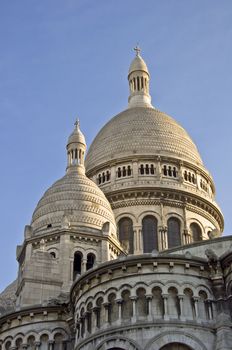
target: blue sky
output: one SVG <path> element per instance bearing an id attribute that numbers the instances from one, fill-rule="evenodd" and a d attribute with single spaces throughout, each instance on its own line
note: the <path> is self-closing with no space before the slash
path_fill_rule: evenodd
<path id="1" fill-rule="evenodd" d="M 231 125 L 232 77 L 232 0 L 147 0 L 142 2 L 137 0 L 61 0 L 21 0 L 17 1 L 0 1 L 0 139 L 1 165 L 0 177 L 1 189 L 0 203 L 1 223 L 0 291 L 15 278 L 17 269 L 15 255 L 16 245 L 22 243 L 24 226 L 30 222 L 34 208 L 45 190 L 65 172 L 66 160 L 65 145 L 76 117 L 80 118 L 83 131 L 89 144 L 104 123 L 127 106 L 128 89 L 127 80 L 127 71 L 134 54 L 132 49 L 138 42 L 142 49 L 142 54 L 150 70 L 153 105 L 172 116 L 185 127 L 196 143 L 206 166 L 213 175 L 217 190 L 217 200 L 225 216 L 225 234 L 232 234 L 232 217 L 230 208 L 232 163 L 230 154 L 232 147 Z"/>

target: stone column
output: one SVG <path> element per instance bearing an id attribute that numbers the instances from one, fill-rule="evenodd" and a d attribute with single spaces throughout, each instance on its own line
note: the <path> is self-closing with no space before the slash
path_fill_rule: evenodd
<path id="1" fill-rule="evenodd" d="M 48 343 L 48 350 L 53 350 L 54 345 L 54 341 L 53 340 L 49 340 Z"/>
<path id="2" fill-rule="evenodd" d="M 105 309 L 105 326 L 107 327 L 109 324 L 109 307 L 110 303 L 109 302 L 105 302 L 104 304 L 103 302 L 103 305 Z"/>
<path id="3" fill-rule="evenodd" d="M 141 226 L 134 226 L 134 252 L 135 256 L 137 254 L 141 254 L 142 252 L 141 235 Z"/>
<path id="4" fill-rule="evenodd" d="M 76 343 L 78 339 L 81 338 L 81 321 L 82 320 L 78 319 L 76 325 Z"/>
<path id="5" fill-rule="evenodd" d="M 91 310 L 93 310 L 92 325 L 92 330 L 93 334 L 97 329 L 98 327 L 97 324 L 97 320 L 100 307 L 99 309 L 99 307 L 95 307 Z"/>
<path id="6" fill-rule="evenodd" d="M 209 319 L 210 320 L 214 319 L 213 318 L 212 305 L 212 304 L 211 300 L 207 300 L 208 311 Z"/>
<path id="7" fill-rule="evenodd" d="M 86 273 L 86 267 L 87 259 L 82 259 L 82 264 L 81 271 L 82 275 L 85 271 Z"/>
<path id="8" fill-rule="evenodd" d="M 148 321 L 151 321 L 152 319 L 151 308 L 151 304 L 152 296 L 151 294 L 147 294 L 146 296 L 147 302 L 147 315 Z"/>
<path id="9" fill-rule="evenodd" d="M 163 226 L 159 226 L 158 231 L 159 232 L 158 235 L 158 246 L 160 251 L 164 250 L 168 248 L 167 231 L 167 227 Z"/>
<path id="10" fill-rule="evenodd" d="M 162 294 L 163 299 L 164 303 L 164 320 L 167 320 L 168 318 L 167 302 L 168 298 L 168 294 Z"/>
<path id="11" fill-rule="evenodd" d="M 122 317 L 122 304 L 123 300 L 121 299 L 116 299 L 116 301 L 118 305 L 118 322 L 116 322 L 120 325 L 121 325 Z"/>
<path id="12" fill-rule="evenodd" d="M 183 300 L 184 296 L 182 295 L 178 295 L 179 302 L 180 308 L 180 318 L 182 321 L 186 319 L 185 318 L 183 314 Z"/>
<path id="13" fill-rule="evenodd" d="M 194 303 L 194 308 L 196 320 L 198 320 L 199 314 L 198 305 L 199 297 L 193 297 Z"/>
<path id="14" fill-rule="evenodd" d="M 111 178 L 111 181 L 110 181 L 113 185 L 115 183 L 116 175 L 116 170 L 115 165 L 112 165 L 111 168 L 111 176 L 110 174 Z"/>
<path id="15" fill-rule="evenodd" d="M 70 248 L 70 237 L 69 233 L 65 233 L 60 236 L 60 250 L 59 254 L 61 263 L 60 264 L 61 277 L 61 281 L 63 281 L 62 290 L 65 292 L 69 291 L 72 281 L 71 277 L 70 264 L 70 252 L 69 254 Z"/>
<path id="16" fill-rule="evenodd" d="M 130 298 L 132 301 L 133 312 L 132 319 L 132 323 L 135 323 L 137 318 L 136 315 L 137 317 L 136 312 L 136 303 L 137 297 L 135 296 L 131 296 Z"/>
<path id="17" fill-rule="evenodd" d="M 39 342 L 35 342 L 34 344 L 35 346 L 35 350 L 39 350 L 41 343 L 42 342 L 37 341 Z"/>
<path id="18" fill-rule="evenodd" d="M 138 179 L 138 174 L 139 170 L 138 167 L 138 163 L 137 161 L 133 161 L 132 165 L 133 177 L 136 182 Z"/>

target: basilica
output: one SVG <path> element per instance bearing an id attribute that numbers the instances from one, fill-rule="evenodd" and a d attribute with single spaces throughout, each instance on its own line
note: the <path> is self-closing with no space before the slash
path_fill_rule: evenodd
<path id="1" fill-rule="evenodd" d="M 78 119 L 66 144 L 67 162 L 65 175 L 54 183 L 43 195 L 33 212 L 31 222 L 25 226 L 23 242 L 17 248 L 18 278 L 0 294 L 0 350 L 232 350 L 232 236 L 222 236 L 224 221 L 222 213 L 215 199 L 215 185 L 212 177 L 204 165 L 197 148 L 187 132 L 173 118 L 153 107 L 149 91 L 150 79 L 149 71 L 137 46 L 128 73 L 129 95 L 127 108 L 112 118 L 98 133 L 86 153 L 86 142 Z"/>

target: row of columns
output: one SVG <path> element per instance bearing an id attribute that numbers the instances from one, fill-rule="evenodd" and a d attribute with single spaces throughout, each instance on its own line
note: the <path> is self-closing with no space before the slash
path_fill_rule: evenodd
<path id="1" fill-rule="evenodd" d="M 134 236 L 134 254 L 142 254 L 143 252 L 143 244 L 142 231 L 142 227 L 140 226 L 133 226 Z M 161 251 L 168 249 L 168 231 L 166 226 L 159 226 L 158 229 L 158 250 Z M 189 231 L 188 230 L 184 230 L 182 234 L 180 234 L 181 241 L 181 245 L 185 245 L 191 243 L 192 241 L 192 237 Z"/>
<path id="2" fill-rule="evenodd" d="M 41 343 L 43 342 L 37 341 L 36 341 L 31 345 L 24 343 L 19 346 L 12 346 L 8 349 L 11 350 L 49 350 L 54 350 L 54 346 L 55 342 L 54 340 L 48 340 L 47 344 L 45 344 Z M 60 344 L 57 344 L 57 349 L 62 350 L 66 350 L 67 348 L 67 340 L 63 340 Z M 46 349 L 45 346 L 45 345 L 46 345 Z M 42 344 L 42 348 L 41 346 Z"/>
<path id="3" fill-rule="evenodd" d="M 94 307 L 90 310 L 86 312 L 77 320 L 76 325 L 77 331 L 76 335 L 77 339 L 81 338 L 91 333 L 95 333 L 99 328 L 98 322 L 100 322 L 99 318 L 101 317 L 100 313 L 101 307 Z M 169 294 L 162 293 L 163 305 L 163 315 L 161 316 L 164 320 L 168 320 L 173 316 L 168 314 L 168 302 Z M 110 303 L 108 302 L 103 303 L 104 309 L 104 318 L 102 328 L 106 328 L 110 326 L 110 315 L 109 311 Z M 138 298 L 137 296 L 131 296 L 130 298 L 132 302 L 132 311 L 131 322 L 136 323 L 139 316 L 136 311 L 136 302 Z M 193 297 L 193 319 L 198 320 L 200 315 L 199 308 L 199 303 L 200 297 Z M 153 295 L 146 295 L 147 307 L 147 313 L 146 315 L 147 321 L 152 321 L 153 318 L 151 304 Z M 178 316 L 181 321 L 185 321 L 186 317 L 184 315 L 183 305 L 184 295 L 178 295 L 179 305 L 179 314 Z M 115 299 L 118 305 L 118 317 L 115 323 L 121 325 L 123 320 L 122 315 L 122 307 L 123 299 L 119 299 Z M 205 300 L 205 306 L 207 306 L 208 312 L 208 320 L 213 320 L 212 300 Z"/>

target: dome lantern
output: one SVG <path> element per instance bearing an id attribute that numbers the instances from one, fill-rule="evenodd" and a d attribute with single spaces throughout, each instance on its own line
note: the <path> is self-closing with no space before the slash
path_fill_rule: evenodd
<path id="1" fill-rule="evenodd" d="M 130 95 L 128 100 L 129 104 L 128 108 L 137 107 L 152 107 L 151 102 L 151 97 L 149 93 L 149 81 L 150 77 L 148 69 L 146 64 L 140 54 L 141 50 L 137 45 L 134 49 L 136 53 L 136 55 L 131 64 L 129 69 L 128 78 L 129 83 Z"/>
<path id="2" fill-rule="evenodd" d="M 78 118 L 75 123 L 75 127 L 73 132 L 69 137 L 67 145 L 67 172 L 75 170 L 79 173 L 84 174 L 85 172 L 84 161 L 86 149 L 86 145 L 85 138 L 83 134 L 80 129 L 80 122 Z"/>

